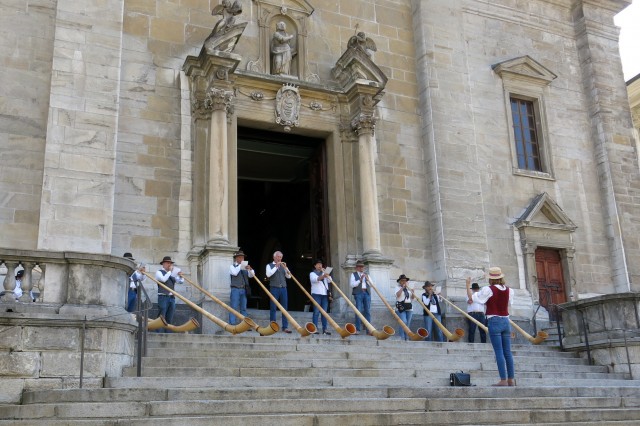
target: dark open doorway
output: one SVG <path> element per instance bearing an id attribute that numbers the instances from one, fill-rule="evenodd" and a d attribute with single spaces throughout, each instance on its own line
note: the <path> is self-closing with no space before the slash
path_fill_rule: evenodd
<path id="1" fill-rule="evenodd" d="M 326 206 L 326 166 L 323 140 L 260 130 L 238 127 L 238 243 L 246 254 L 259 279 L 267 285 L 265 267 L 272 259 L 273 252 L 278 250 L 284 253 L 284 260 L 298 281 L 309 289 L 308 275 L 312 269 L 312 259 L 318 257 L 326 260 L 329 254 Z M 302 311 L 308 300 L 293 281 L 288 284 L 289 310 Z M 268 298 L 256 283 L 252 283 L 253 297 L 259 296 L 249 306 L 268 310 Z"/>

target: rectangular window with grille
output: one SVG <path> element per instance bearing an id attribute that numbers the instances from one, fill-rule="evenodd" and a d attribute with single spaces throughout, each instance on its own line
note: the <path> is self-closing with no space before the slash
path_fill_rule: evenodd
<path id="1" fill-rule="evenodd" d="M 543 171 L 540 155 L 540 148 L 538 134 L 538 122 L 534 102 L 532 101 L 511 97 L 511 108 L 518 169 L 537 171 Z"/>

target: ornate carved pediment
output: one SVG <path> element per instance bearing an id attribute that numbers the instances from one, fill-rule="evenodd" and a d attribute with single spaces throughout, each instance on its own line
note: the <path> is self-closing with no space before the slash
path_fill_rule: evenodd
<path id="1" fill-rule="evenodd" d="M 355 36 L 349 41 L 347 49 L 338 60 L 332 71 L 332 77 L 347 91 L 356 81 L 360 81 L 371 86 L 378 86 L 381 90 L 385 86 L 388 79 L 379 67 L 374 62 L 369 54 L 368 50 L 375 50 L 375 45 L 372 40 L 366 37 L 362 32 L 359 37 Z"/>
<path id="2" fill-rule="evenodd" d="M 514 226 L 519 229 L 526 227 L 532 227 L 568 231 L 574 231 L 577 227 L 555 201 L 545 192 L 535 197 L 521 216 L 515 221 Z"/>
<path id="3" fill-rule="evenodd" d="M 493 70 L 504 79 L 506 77 L 521 78 L 537 80 L 541 85 L 545 85 L 557 78 L 557 75 L 527 55 L 516 58 L 499 63 L 492 66 Z"/>

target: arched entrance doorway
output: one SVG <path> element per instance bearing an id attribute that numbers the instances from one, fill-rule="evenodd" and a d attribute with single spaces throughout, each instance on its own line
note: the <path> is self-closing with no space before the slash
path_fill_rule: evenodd
<path id="1" fill-rule="evenodd" d="M 313 258 L 329 259 L 329 242 L 326 194 L 326 160 L 324 140 L 320 139 L 254 129 L 238 127 L 237 145 L 238 207 L 238 244 L 248 256 L 248 260 L 256 271 L 258 278 L 266 284 L 265 265 L 271 261 L 273 252 L 279 250 L 283 252 L 285 261 L 296 278 L 308 288 L 308 276 Z M 289 283 L 289 310 L 300 311 L 308 301 L 295 283 Z M 268 299 L 256 285 L 252 285 L 253 295 L 251 307 L 268 308 Z"/>

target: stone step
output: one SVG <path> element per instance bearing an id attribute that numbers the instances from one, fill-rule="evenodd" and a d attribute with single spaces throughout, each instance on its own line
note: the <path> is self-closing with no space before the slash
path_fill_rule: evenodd
<path id="1" fill-rule="evenodd" d="M 232 358 L 227 356 L 197 357 L 143 357 L 142 364 L 144 368 L 153 367 L 178 367 L 187 366 L 192 368 L 197 367 L 259 367 L 267 365 L 274 367 L 307 368 L 311 367 L 324 368 L 332 367 L 337 368 L 402 368 L 406 366 L 406 361 L 382 361 L 367 359 L 362 360 L 339 358 L 326 359 L 323 353 L 320 360 L 313 355 L 300 358 L 286 359 L 279 357 Z M 497 368 L 494 360 L 489 357 L 467 357 L 463 360 L 445 356 L 432 356 L 428 360 L 412 361 L 411 365 L 417 368 L 421 367 L 430 369 L 449 370 L 449 366 L 455 364 L 459 370 L 480 369 Z M 579 364 L 563 364 L 535 363 L 519 362 L 517 371 L 558 371 L 595 372 L 608 373 L 608 366 L 594 366 Z M 516 357 L 516 362 L 521 358 Z"/>
<path id="2" fill-rule="evenodd" d="M 401 384 L 408 387 L 439 386 L 449 386 L 449 375 L 438 377 L 428 376 L 425 372 L 425 377 L 406 377 L 399 380 L 393 380 L 389 377 L 243 377 L 182 377 L 131 377 L 105 378 L 105 387 L 122 388 L 146 388 L 150 389 L 218 387 L 222 388 L 273 387 L 294 387 L 298 386 L 309 387 L 361 387 L 376 386 L 387 387 Z M 595 378 L 587 379 L 563 378 L 552 375 L 546 377 L 518 377 L 518 386 L 533 387 L 545 386 L 554 387 L 573 386 L 582 387 L 586 386 L 603 387 L 640 387 L 640 381 Z M 477 372 L 472 374 L 472 383 L 478 386 L 489 386 L 497 381 L 497 374 L 490 372 Z"/>
<path id="3" fill-rule="evenodd" d="M 216 358 L 229 359 L 241 353 L 245 357 L 250 357 L 254 359 L 306 359 L 312 356 L 317 358 L 330 359 L 368 360 L 377 359 L 389 360 L 404 359 L 423 359 L 427 360 L 439 358 L 446 359 L 447 364 L 452 365 L 459 360 L 466 361 L 470 360 L 487 361 L 495 359 L 493 352 L 474 353 L 470 352 L 449 354 L 442 352 L 436 354 L 429 352 L 395 352 L 391 351 L 387 354 L 378 354 L 374 351 L 351 351 L 347 352 L 335 351 L 307 351 L 287 350 L 278 351 L 244 350 L 240 349 L 234 350 L 218 349 L 210 347 L 206 349 L 195 351 L 188 351 L 177 349 L 149 349 L 148 354 L 145 360 L 153 358 L 157 359 L 190 358 Z M 529 356 L 521 352 L 514 355 L 514 361 L 518 364 L 526 364 L 533 363 L 538 364 L 577 365 L 588 366 L 588 362 L 581 358 L 569 357 Z"/>
<path id="4" fill-rule="evenodd" d="M 40 419 L 53 417 L 62 418 L 127 418 L 151 416 L 170 416 L 231 415 L 311 413 L 329 412 L 334 413 L 383 413 L 423 411 L 432 412 L 483 412 L 492 411 L 496 406 L 497 402 L 496 398 L 465 398 L 461 399 L 441 398 L 428 399 L 424 398 L 361 398 L 324 399 L 276 399 L 202 400 L 158 401 L 98 402 L 42 404 L 27 406 L 0 406 L 0 418 Z M 558 410 L 593 409 L 632 408 L 640 410 L 640 398 L 632 397 L 566 398 L 568 399 L 550 398 L 503 398 L 499 400 L 500 411 L 537 410 L 549 411 Z"/>
<path id="5" fill-rule="evenodd" d="M 324 368 L 306 367 L 242 367 L 238 368 L 208 367 L 143 367 L 141 374 L 145 377 L 263 377 L 349 377 L 357 378 L 364 377 L 423 377 L 436 376 L 449 378 L 449 370 L 434 370 L 403 368 L 386 368 L 382 369 L 368 368 L 336 368 L 328 367 Z M 550 378 L 601 379 L 605 380 L 618 379 L 623 380 L 628 376 L 623 373 L 559 371 L 530 371 L 519 369 L 517 377 L 524 378 Z M 484 370 L 482 365 L 467 363 L 465 371 L 471 372 L 473 377 L 480 377 L 486 375 L 497 376 L 497 367 L 493 365 L 486 365 Z M 135 376 L 137 370 L 132 367 L 125 370 L 125 376 Z M 455 365 L 462 368 L 465 363 Z"/>
<path id="6" fill-rule="evenodd" d="M 363 398 L 447 398 L 452 399 L 475 398 L 580 398 L 619 397 L 638 397 L 638 389 L 634 387 L 532 387 L 518 386 L 514 388 L 486 387 L 479 386 L 471 387 L 421 387 L 417 388 L 401 387 L 377 387 L 373 388 L 349 387 L 340 388 L 332 387 L 279 388 L 273 387 L 254 388 L 249 392 L 244 388 L 191 388 L 155 389 L 135 388 L 131 389 L 113 388 L 89 389 L 63 389 L 25 392 L 23 396 L 23 404 L 34 404 L 68 402 L 162 401 L 183 400 L 229 400 L 252 399 L 286 399 L 313 398 L 323 399 L 336 398 L 350 398 L 357 395 Z"/>
<path id="7" fill-rule="evenodd" d="M 85 420 L 96 419 L 104 420 L 109 419 L 117 421 L 117 425 L 211 425 L 352 425 L 387 425 L 391 424 L 416 425 L 432 424 L 449 425 L 469 425 L 507 423 L 521 424 L 558 423 L 578 423 L 612 421 L 625 421 L 630 424 L 640 417 L 640 409 L 632 407 L 574 409 L 570 408 L 549 409 L 501 409 L 498 414 L 492 410 L 425 411 L 425 401 L 408 399 L 388 400 L 383 405 L 382 400 L 355 400 L 331 400 L 327 401 L 301 400 L 296 406 L 301 412 L 289 413 L 274 412 L 290 405 L 290 401 L 279 403 L 264 404 L 259 401 L 231 401 L 227 404 L 220 404 L 215 401 L 188 401 L 183 404 L 168 404 L 164 402 L 135 403 L 98 403 L 0 407 L 4 419 L 11 421 L 15 417 L 41 423 L 51 424 L 51 420 L 66 420 L 71 424 L 87 424 Z M 13 414 L 6 408 L 21 408 Z M 256 409 L 260 413 L 253 414 L 247 409 Z M 225 408 L 229 408 L 234 414 L 227 413 Z M 200 410 L 211 414 L 197 414 Z"/>
<path id="8" fill-rule="evenodd" d="M 195 345 L 222 344 L 234 349 L 241 345 L 275 345 L 282 348 L 292 348 L 295 344 L 297 350 L 305 350 L 305 345 L 312 346 L 312 350 L 318 350 L 317 346 L 327 346 L 326 351 L 339 346 L 344 347 L 346 351 L 350 348 L 375 348 L 375 350 L 383 350 L 387 349 L 392 351 L 404 348 L 413 350 L 417 347 L 446 351 L 474 351 L 481 350 L 492 351 L 492 346 L 488 343 L 447 342 L 407 341 L 392 338 L 380 341 L 370 336 L 352 336 L 346 339 L 342 339 L 336 335 L 329 336 L 317 335 L 301 338 L 293 334 L 282 337 L 270 336 L 259 336 L 251 331 L 252 335 L 243 334 L 234 336 L 230 335 L 161 334 L 155 333 L 149 333 L 148 342 L 149 347 L 187 347 Z M 575 357 L 573 353 L 559 352 L 556 348 L 529 344 L 523 345 L 515 344 L 511 346 L 513 352 L 539 353 L 562 356 Z M 263 350 L 269 346 L 262 346 Z M 250 346 L 252 348 L 258 349 L 258 347 Z"/>

